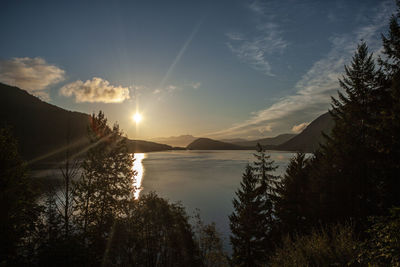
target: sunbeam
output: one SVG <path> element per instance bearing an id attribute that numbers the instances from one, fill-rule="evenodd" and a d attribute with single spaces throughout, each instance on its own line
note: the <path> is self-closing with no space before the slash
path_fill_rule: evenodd
<path id="1" fill-rule="evenodd" d="M 201 19 L 195 26 L 192 31 L 180 50 L 175 59 L 168 69 L 159 86 L 159 88 L 163 88 L 163 87 L 171 74 L 173 71 L 176 65 L 180 60 L 183 55 L 197 33 L 204 19 Z"/>

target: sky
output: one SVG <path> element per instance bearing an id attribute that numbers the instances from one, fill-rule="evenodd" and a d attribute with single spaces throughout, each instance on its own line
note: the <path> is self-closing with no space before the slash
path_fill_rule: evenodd
<path id="1" fill-rule="evenodd" d="M 39 1 L 1 0 L 0 5 L 0 82 L 20 87 L 45 101 L 69 110 L 91 113 L 102 110 L 111 124 L 117 122 L 130 139 L 144 139 L 191 134 L 197 137 L 254 139 L 275 136 L 282 133 L 298 133 L 314 119 L 329 110 L 331 99 L 340 90 L 338 80 L 343 75 L 344 65 L 349 63 L 359 41 L 364 40 L 376 57 L 381 51 L 381 33 L 387 33 L 389 16 L 395 12 L 395 2 L 391 0 L 326 0 L 210 1 L 56 1 Z M 142 116 L 142 121 L 136 124 L 131 118 L 138 111 Z"/>

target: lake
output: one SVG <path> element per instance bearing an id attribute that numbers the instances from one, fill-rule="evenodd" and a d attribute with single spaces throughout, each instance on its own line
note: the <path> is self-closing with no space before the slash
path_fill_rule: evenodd
<path id="1" fill-rule="evenodd" d="M 154 191 L 160 196 L 168 199 L 173 202 L 181 201 L 190 216 L 196 209 L 200 209 L 200 213 L 202 218 L 206 223 L 215 222 L 219 231 L 223 234 L 224 239 L 224 246 L 229 249 L 229 221 L 228 216 L 233 211 L 232 200 L 240 184 L 245 165 L 254 161 L 253 151 L 220 151 L 201 151 L 190 150 L 186 151 L 177 151 L 142 153 L 135 154 L 135 164 L 134 168 L 138 171 L 138 181 L 142 189 L 140 194 Z M 291 157 L 293 157 L 295 153 L 276 151 L 267 151 L 278 167 L 275 174 L 282 174 L 285 170 Z M 138 196 L 139 192 L 135 194 Z"/>
<path id="2" fill-rule="evenodd" d="M 181 202 L 189 215 L 193 215 L 196 209 L 200 210 L 201 217 L 206 223 L 215 222 L 218 230 L 223 235 L 225 248 L 230 252 L 229 239 L 229 216 L 233 210 L 232 200 L 235 196 L 235 192 L 239 187 L 246 164 L 254 161 L 253 151 L 235 150 L 218 150 L 212 151 L 181 150 L 161 152 L 141 153 L 135 153 L 134 168 L 137 172 L 136 186 L 142 189 L 135 192 L 135 198 L 154 190 L 160 196 L 174 202 Z M 278 167 L 274 174 L 283 174 L 290 160 L 295 154 L 290 152 L 267 151 Z M 33 172 L 35 177 L 52 177 L 61 179 L 62 175 L 59 169 L 46 169 Z"/>

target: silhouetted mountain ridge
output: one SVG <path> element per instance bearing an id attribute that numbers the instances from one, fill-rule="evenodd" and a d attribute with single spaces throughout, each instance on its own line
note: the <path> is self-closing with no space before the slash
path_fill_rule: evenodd
<path id="1" fill-rule="evenodd" d="M 277 136 L 254 140 L 250 141 L 246 141 L 232 142 L 234 144 L 247 147 L 254 147 L 259 143 L 264 146 L 275 146 L 280 145 L 297 135 L 295 134 L 291 134 L 287 133 L 289 134 L 281 134 Z"/>
<path id="2" fill-rule="evenodd" d="M 321 115 L 316 119 L 311 122 L 302 132 L 281 145 L 277 146 L 277 150 L 293 151 L 312 152 L 318 148 L 320 143 L 324 143 L 325 141 L 324 136 L 323 138 L 322 132 L 329 135 L 334 125 L 334 122 L 331 115 L 328 112 Z"/>
<path id="3" fill-rule="evenodd" d="M 70 150 L 76 152 L 81 150 L 88 145 L 88 141 L 87 134 L 90 116 L 80 112 L 69 111 L 45 102 L 23 90 L 16 87 L 10 86 L 0 83 L 0 126 L 10 126 L 14 135 L 18 140 L 21 154 L 27 160 L 40 159 L 47 155 L 46 159 L 62 158 L 65 154 L 65 147 L 69 144 Z M 128 145 L 131 152 L 143 152 L 167 150 L 172 149 L 171 146 L 138 140 L 129 140 Z"/>
<path id="4" fill-rule="evenodd" d="M 165 144 L 176 147 L 185 147 L 192 142 L 198 138 L 188 134 L 184 135 L 177 136 L 163 137 L 159 137 L 150 139 L 150 141 L 153 141 L 159 143 Z"/>
<path id="5" fill-rule="evenodd" d="M 235 143 L 224 142 L 206 138 L 199 138 L 197 139 L 187 146 L 187 149 L 196 150 L 253 150 L 256 148 L 256 144 L 259 143 L 267 150 L 292 151 L 313 152 L 318 148 L 320 143 L 324 143 L 325 140 L 322 133 L 330 134 L 331 129 L 333 128 L 334 122 L 329 112 L 323 114 L 313 121 L 299 134 L 282 134 L 275 137 Z"/>
<path id="6" fill-rule="evenodd" d="M 187 146 L 186 148 L 190 150 L 244 150 L 248 148 L 243 147 L 233 144 L 215 140 L 208 138 L 198 138 Z"/>

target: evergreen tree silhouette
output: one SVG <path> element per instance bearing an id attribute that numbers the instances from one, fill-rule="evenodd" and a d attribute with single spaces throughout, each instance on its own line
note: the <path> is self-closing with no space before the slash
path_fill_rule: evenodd
<path id="1" fill-rule="evenodd" d="M 236 192 L 236 198 L 233 199 L 234 212 L 229 216 L 231 233 L 230 239 L 233 249 L 232 260 L 235 266 L 261 266 L 265 259 L 265 232 L 267 231 L 265 223 L 265 218 L 263 208 L 263 200 L 260 194 L 258 177 L 254 173 L 253 168 L 249 165 L 247 165 L 242 177 L 242 181 L 239 188 Z"/>

